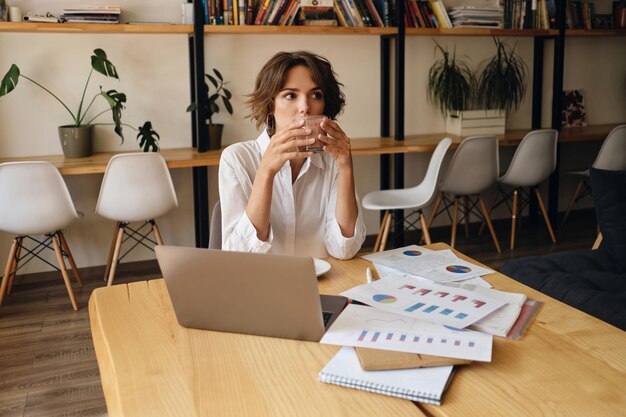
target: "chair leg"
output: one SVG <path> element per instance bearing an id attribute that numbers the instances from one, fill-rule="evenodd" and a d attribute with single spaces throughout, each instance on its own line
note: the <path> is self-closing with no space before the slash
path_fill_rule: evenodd
<path id="1" fill-rule="evenodd" d="M 485 216 L 485 222 L 486 222 L 491 234 L 494 243 L 496 247 L 497 252 L 501 254 L 501 249 L 494 229 L 488 212 L 483 199 L 479 194 L 478 198 L 480 206 L 484 216 Z"/>
<path id="2" fill-rule="evenodd" d="M 538 189 L 539 188 L 535 188 L 535 193 L 545 222 L 552 241 L 552 243 L 556 243 L 556 240 L 555 235 L 553 230 L 546 210 L 540 193 Z"/>
<path id="3" fill-rule="evenodd" d="M 11 271 L 6 292 L 7 294 L 11 294 L 18 267 L 19 262 L 19 258 L 21 254 L 22 244 L 24 237 L 18 237 L 17 248 L 13 263 L 11 267 Z"/>
<path id="4" fill-rule="evenodd" d="M 390 226 L 392 222 L 393 214 L 391 211 L 388 211 L 388 214 L 386 222 L 384 226 L 384 228 L 381 243 L 379 250 L 381 252 L 385 250 L 386 245 L 388 237 Z"/>
<path id="5" fill-rule="evenodd" d="M 435 204 L 431 214 L 431 216 L 427 223 L 427 227 L 430 228 L 440 206 L 443 199 L 443 194 L 439 193 L 435 202 Z"/>
<path id="6" fill-rule="evenodd" d="M 155 221 L 152 219 L 150 222 L 152 227 L 152 231 L 158 244 L 159 245 L 163 245 L 163 241 L 158 227 Z"/>
<path id="7" fill-rule="evenodd" d="M 514 190 L 513 196 L 512 211 L 512 219 L 511 232 L 510 249 L 513 250 L 515 245 L 516 220 L 517 214 L 518 192 L 518 190 Z"/>
<path id="8" fill-rule="evenodd" d="M 490 215 L 499 193 L 500 193 L 500 188 L 498 187 L 491 200 L 489 206 L 487 210 L 489 215 Z M 479 237 L 482 233 L 484 229 L 485 225 L 485 221 L 483 221 L 479 229 L 478 233 Z"/>
<path id="9" fill-rule="evenodd" d="M 380 246 L 383 233 L 387 218 L 390 213 L 388 209 L 387 211 L 384 212 L 383 218 L 380 225 L 379 230 L 373 250 L 373 252 L 378 252 Z"/>
<path id="10" fill-rule="evenodd" d="M 468 239 L 469 237 L 469 206 L 468 197 L 464 195 L 463 199 L 464 211 L 464 220 L 465 238 Z"/>
<path id="11" fill-rule="evenodd" d="M 117 222 L 115 228 L 115 229 L 111 243 L 107 263 L 105 269 L 103 280 L 107 281 L 110 270 L 116 243 L 117 237 L 121 224 L 121 222 Z"/>
<path id="12" fill-rule="evenodd" d="M 419 214 L 420 218 L 421 228 L 422 226 L 422 231 L 424 239 L 426 242 L 426 244 L 430 244 L 432 243 L 431 238 L 429 232 L 429 230 L 424 217 L 423 211 L 420 210 Z"/>
<path id="13" fill-rule="evenodd" d="M 78 309 L 77 303 L 76 301 L 74 292 L 72 288 L 70 280 L 69 275 L 66 268 L 60 245 L 56 234 L 52 234 L 52 240 L 57 259 L 65 285 L 67 289 L 68 293 L 73 308 L 76 312 Z"/>
<path id="14" fill-rule="evenodd" d="M 1 306 L 7 287 L 12 266 L 14 261 L 14 257 L 17 250 L 18 242 L 18 238 L 15 238 L 11 246 L 8 257 L 3 277 L 2 276 L 2 281 L 0 285 L 0 306 Z"/>
<path id="15" fill-rule="evenodd" d="M 80 286 L 84 286 L 77 267 L 72 254 L 62 231 L 59 231 L 58 234 L 63 251 L 66 255 L 72 269 L 72 272 L 75 279 Z"/>
<path id="16" fill-rule="evenodd" d="M 119 254 L 124 233 L 125 225 L 121 224 L 118 230 L 117 236 L 115 241 L 114 252 L 112 257 L 111 264 L 107 281 L 107 286 L 111 286 L 115 275 L 116 269 L 118 262 Z"/>
<path id="17" fill-rule="evenodd" d="M 584 184 L 585 179 L 584 178 L 579 181 L 579 182 L 575 191 L 570 201 L 566 210 L 566 212 L 563 219 L 561 223 L 562 227 L 565 223 L 569 215 L 571 210 L 576 202 L 576 199 L 580 193 Z"/>
<path id="18" fill-rule="evenodd" d="M 454 197 L 453 208 L 452 224 L 451 235 L 451 241 L 450 245 L 453 249 L 455 247 L 458 219 L 458 200 L 456 196 Z"/>
<path id="19" fill-rule="evenodd" d="M 600 246 L 603 239 L 602 233 L 599 232 L 595 241 L 592 247 L 593 250 L 598 249 Z"/>

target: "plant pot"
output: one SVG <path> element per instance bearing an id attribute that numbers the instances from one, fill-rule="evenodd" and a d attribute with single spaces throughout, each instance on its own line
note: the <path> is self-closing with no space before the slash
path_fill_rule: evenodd
<path id="1" fill-rule="evenodd" d="M 223 124 L 213 124 L 211 125 L 207 125 L 208 137 L 208 150 L 217 150 L 221 149 L 221 142 L 222 134 L 224 126 Z"/>
<path id="2" fill-rule="evenodd" d="M 77 127 L 72 125 L 60 126 L 58 129 L 59 137 L 64 155 L 68 158 L 78 158 L 91 156 L 93 153 L 93 142 L 92 138 L 93 126 L 91 125 Z"/>
<path id="3" fill-rule="evenodd" d="M 475 135 L 500 135 L 505 133 L 505 112 L 498 110 L 472 110 L 470 111 L 464 111 L 454 115 L 448 115 L 446 122 L 446 132 L 452 134 L 464 137 Z"/>

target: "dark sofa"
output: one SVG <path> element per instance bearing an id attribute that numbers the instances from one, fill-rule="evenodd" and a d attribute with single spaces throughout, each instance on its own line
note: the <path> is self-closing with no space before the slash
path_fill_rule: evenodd
<path id="1" fill-rule="evenodd" d="M 621 329 L 626 331 L 626 171 L 610 171 L 591 169 L 591 182 L 598 223 L 604 239 L 599 250 L 585 250 L 552 254 L 544 256 L 523 258 L 508 262 L 502 266 L 502 273 L 524 284 L 600 319 Z"/>

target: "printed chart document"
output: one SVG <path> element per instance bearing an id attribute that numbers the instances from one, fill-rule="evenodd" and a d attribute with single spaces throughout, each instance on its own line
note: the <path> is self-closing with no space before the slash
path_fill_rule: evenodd
<path id="1" fill-rule="evenodd" d="M 349 304 L 321 339 L 320 343 L 344 346 L 362 347 L 422 354 L 487 362 L 491 361 L 493 339 L 491 335 L 469 330 L 453 329 L 443 326 L 412 319 L 365 306 Z"/>
<path id="2" fill-rule="evenodd" d="M 389 251 L 379 252 L 362 257 L 373 262 L 388 266 L 409 274 L 426 278 L 436 282 L 460 281 L 493 273 L 490 269 L 484 268 L 456 257 L 452 257 L 447 253 L 441 253 L 414 245 L 409 246 Z"/>
<path id="3" fill-rule="evenodd" d="M 505 305 L 506 301 L 495 299 L 485 295 L 459 288 L 439 284 L 407 276 L 402 278 L 380 280 L 354 287 L 340 294 L 379 309 L 433 323 L 446 325 L 456 328 L 465 328 Z"/>
<path id="4" fill-rule="evenodd" d="M 343 347 L 328 363 L 321 371 L 318 377 L 320 381 L 350 388 L 358 389 L 401 398 L 440 405 L 442 397 L 452 375 L 453 367 L 449 366 L 382 371 L 363 371 L 360 367 L 357 355 L 352 347 Z"/>
<path id="5" fill-rule="evenodd" d="M 502 337 L 506 337 L 518 318 L 527 298 L 525 294 L 506 292 L 477 286 L 468 284 L 448 283 L 447 286 L 452 286 L 468 290 L 478 294 L 503 301 L 507 303 L 501 308 L 497 310 L 480 320 L 472 324 L 469 328 Z"/>
<path id="6" fill-rule="evenodd" d="M 373 263 L 374 266 L 379 275 L 380 279 L 385 279 L 402 278 L 408 276 L 427 281 L 432 281 L 425 278 L 414 275 L 408 274 L 391 267 L 377 263 Z M 461 282 L 464 284 L 471 284 L 488 288 L 492 288 L 492 285 L 481 277 L 476 277 L 474 278 L 470 278 Z"/>

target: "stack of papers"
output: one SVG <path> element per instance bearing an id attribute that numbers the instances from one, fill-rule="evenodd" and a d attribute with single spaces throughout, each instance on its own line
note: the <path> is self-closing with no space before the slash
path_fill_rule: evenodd
<path id="1" fill-rule="evenodd" d="M 65 8 L 60 18 L 62 22 L 75 23 L 110 23 L 114 24 L 119 23 L 119 19 L 121 12 L 121 6 L 82 6 L 84 7 L 72 8 Z"/>
<path id="2" fill-rule="evenodd" d="M 503 7 L 499 6 L 491 7 L 477 7 L 464 5 L 464 6 L 453 7 L 449 13 L 452 23 L 454 27 L 479 28 L 487 27 L 490 28 L 501 28 L 503 19 Z"/>
<path id="3" fill-rule="evenodd" d="M 411 399 L 438 404 L 452 373 L 452 366 L 384 371 L 363 371 L 354 348 L 368 348 L 474 361 L 490 362 L 492 357 L 493 335 L 506 337 L 515 323 L 527 299 L 524 294 L 507 293 L 493 289 L 481 276 L 493 273 L 491 269 L 485 268 L 459 258 L 451 250 L 435 251 L 415 245 L 363 256 L 374 263 L 382 279 L 354 287 L 340 294 L 365 305 L 349 304 L 325 334 L 320 343 L 345 346 L 319 374 L 320 381 Z"/>
<path id="4" fill-rule="evenodd" d="M 434 251 L 415 245 L 405 247 L 383 252 L 378 252 L 362 257 L 374 263 L 389 267 L 401 272 L 415 276 L 422 277 L 437 282 L 445 282 L 466 280 L 489 274 L 495 272 L 489 269 L 484 268 L 456 257 L 453 252 L 448 250 L 442 251 Z"/>

